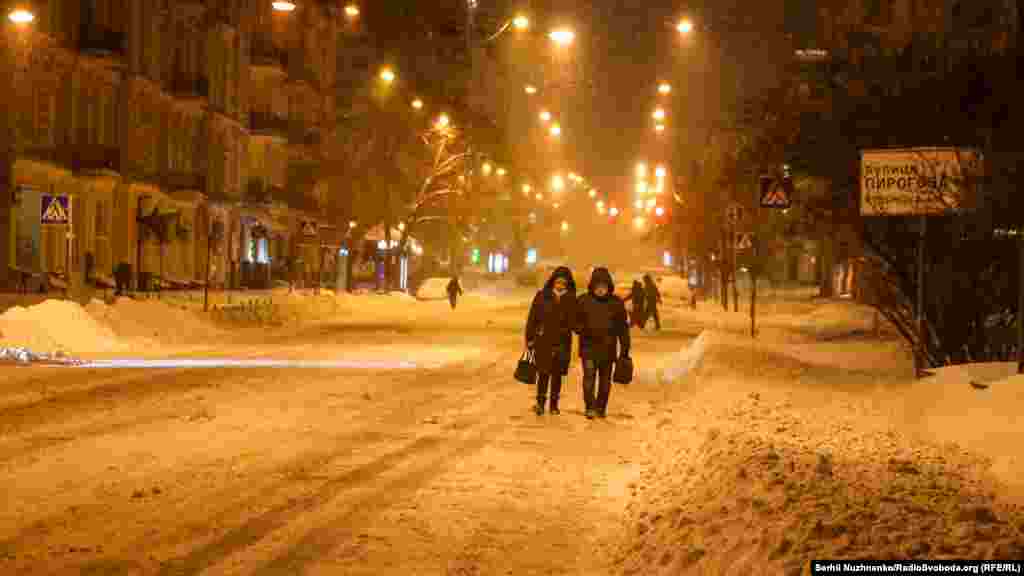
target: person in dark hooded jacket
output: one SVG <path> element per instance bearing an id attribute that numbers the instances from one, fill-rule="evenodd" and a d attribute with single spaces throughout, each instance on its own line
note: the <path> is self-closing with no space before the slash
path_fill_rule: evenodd
<path id="1" fill-rule="evenodd" d="M 619 356 L 628 356 L 630 348 L 630 336 L 625 307 L 622 300 L 614 294 L 614 283 L 610 272 L 605 268 L 596 268 L 591 277 L 587 292 L 578 298 L 575 330 L 580 336 L 580 357 L 583 363 L 583 391 L 587 418 L 605 417 L 610 393 L 613 364 Z M 595 380 L 597 385 L 597 392 L 595 397 Z"/>
<path id="2" fill-rule="evenodd" d="M 464 294 L 458 278 L 453 276 L 448 284 L 446 290 L 447 291 L 450 303 L 452 309 L 455 309 L 458 296 Z"/>
<path id="3" fill-rule="evenodd" d="M 635 327 L 642 328 L 646 320 L 645 294 L 644 287 L 639 281 L 635 280 L 632 285 L 630 294 L 623 299 L 623 302 L 632 301 L 632 309 L 629 315 L 630 325 Z"/>
<path id="4" fill-rule="evenodd" d="M 658 311 L 658 304 L 662 304 L 662 298 L 656 284 L 650 274 L 645 274 L 643 279 L 644 281 L 646 296 L 646 310 L 647 316 L 654 319 L 656 331 L 661 329 L 660 318 Z M 643 323 L 646 324 L 646 317 Z"/>
<path id="5" fill-rule="evenodd" d="M 538 374 L 535 411 L 539 415 L 543 415 L 548 389 L 550 383 L 550 412 L 555 415 L 559 414 L 559 400 L 563 377 L 567 375 L 571 360 L 572 334 L 575 323 L 576 301 L 576 285 L 568 267 L 558 267 L 534 298 L 528 316 L 525 333 L 527 347 L 534 351 Z"/>

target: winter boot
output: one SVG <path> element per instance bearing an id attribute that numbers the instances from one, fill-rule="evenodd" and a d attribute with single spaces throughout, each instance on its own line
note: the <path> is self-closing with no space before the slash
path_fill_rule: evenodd
<path id="1" fill-rule="evenodd" d="M 550 414 L 555 415 L 559 415 L 560 413 L 558 402 L 559 399 L 556 397 L 552 397 L 550 401 Z"/>
<path id="2" fill-rule="evenodd" d="M 536 415 L 540 416 L 544 414 L 545 410 L 545 399 L 542 397 L 538 398 L 534 411 L 535 410 Z"/>
<path id="3" fill-rule="evenodd" d="M 595 417 L 595 411 L 592 409 L 587 409 L 585 413 L 586 418 L 589 419 L 594 419 Z"/>

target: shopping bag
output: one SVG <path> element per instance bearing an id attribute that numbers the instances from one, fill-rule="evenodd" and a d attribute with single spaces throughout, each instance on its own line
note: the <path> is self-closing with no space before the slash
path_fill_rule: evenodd
<path id="1" fill-rule="evenodd" d="M 633 368 L 634 370 L 632 359 L 628 356 L 622 356 L 615 361 L 613 372 L 613 382 L 620 384 L 630 384 L 633 377 Z"/>
<path id="2" fill-rule="evenodd" d="M 514 375 L 515 379 L 520 382 L 531 385 L 535 384 L 537 379 L 537 370 L 535 362 L 535 356 L 533 350 L 526 350 L 517 365 Z"/>

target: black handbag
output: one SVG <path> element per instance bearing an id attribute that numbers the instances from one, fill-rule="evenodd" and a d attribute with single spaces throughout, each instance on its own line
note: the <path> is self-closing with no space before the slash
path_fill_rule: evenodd
<path id="1" fill-rule="evenodd" d="M 531 385 L 535 384 L 537 380 L 537 368 L 535 362 L 535 355 L 533 350 L 526 350 L 517 365 L 514 375 L 515 379 L 520 382 Z"/>
<path id="2" fill-rule="evenodd" d="M 632 360 L 629 356 L 624 355 L 618 358 L 614 364 L 612 380 L 616 383 L 625 385 L 631 383 L 633 376 L 633 372 L 634 368 Z"/>

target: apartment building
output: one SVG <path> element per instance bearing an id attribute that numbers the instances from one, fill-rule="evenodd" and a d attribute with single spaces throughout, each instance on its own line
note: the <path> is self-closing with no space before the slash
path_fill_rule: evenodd
<path id="1" fill-rule="evenodd" d="M 322 188 L 316 186 L 316 166 L 321 158 L 319 130 L 331 121 L 334 44 L 339 9 L 335 2 L 307 0 L 278 15 L 265 0 L 38 0 L 28 4 L 36 19 L 20 26 L 4 20 L 4 74 L 11 82 L 6 118 L 14 144 L 0 172 L 9 219 L 0 265 L 16 283 L 76 286 L 83 283 L 112 284 L 117 268 L 130 267 L 134 287 L 186 287 L 202 284 L 209 274 L 212 283 L 229 287 L 267 285 L 271 262 L 298 250 L 295 231 L 306 221 L 317 222 Z M 267 52 L 276 53 L 288 66 L 267 66 Z M 290 179 L 292 172 L 308 176 Z"/>

